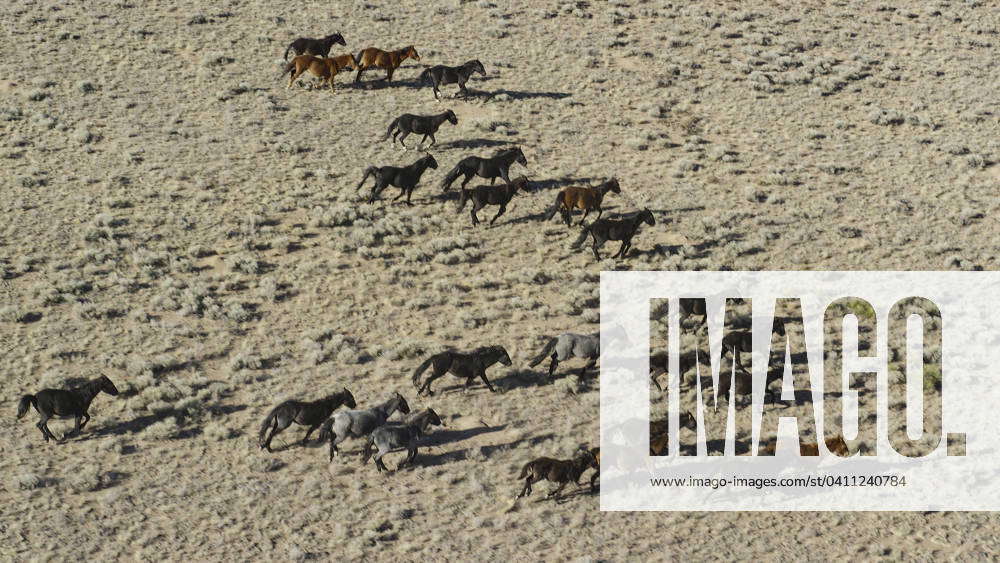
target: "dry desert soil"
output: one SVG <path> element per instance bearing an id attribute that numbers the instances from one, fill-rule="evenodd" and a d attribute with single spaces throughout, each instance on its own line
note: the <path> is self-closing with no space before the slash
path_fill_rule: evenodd
<path id="1" fill-rule="evenodd" d="M 0 356 L 5 408 L 0 424 L 0 554 L 4 560 L 217 560 L 690 559 L 975 558 L 997 554 L 1000 521 L 989 513 L 601 513 L 598 496 L 576 491 L 564 502 L 543 501 L 544 484 L 530 497 L 514 503 L 519 466 L 535 456 L 571 457 L 580 445 L 598 442 L 598 378 L 576 376 L 580 361 L 565 363 L 552 384 L 527 363 L 551 335 L 597 330 L 601 270 L 996 269 L 1000 139 L 997 101 L 1000 12 L 992 1 L 641 1 L 269 1 L 21 0 L 0 5 L 0 209 Z M 398 389 L 416 409 L 432 405 L 449 424 L 432 435 L 412 468 L 385 475 L 359 461 L 360 440 L 345 443 L 347 455 L 328 463 L 325 446 L 300 447 L 298 425 L 278 436 L 274 455 L 257 450 L 257 429 L 270 408 L 286 398 L 315 399 L 344 386 L 366 407 Z M 642 228 L 625 260 L 569 248 L 580 230 L 543 217 L 561 187 L 597 183 L 614 175 L 624 192 L 607 196 L 605 217 L 650 208 L 657 225 Z M 533 191 L 518 195 L 494 227 L 476 226 L 439 182 L 460 157 L 522 146 Z M 291 39 L 340 31 L 348 41 L 333 54 L 414 45 L 422 59 L 405 61 L 389 86 L 372 70 L 361 87 L 339 74 L 333 93 L 308 76 L 287 90 L 282 55 Z M 441 167 L 426 173 L 410 207 L 391 202 L 393 187 L 373 206 L 356 186 L 367 165 L 406 165 L 421 156 L 380 140 L 392 118 L 401 113 L 432 114 L 451 108 L 460 122 L 443 126 L 431 151 Z M 22 394 L 77 382 L 108 374 L 122 393 L 95 399 L 88 428 L 59 444 L 42 442 L 34 412 L 16 421 L 15 404 Z M 433 351 L 505 345 L 514 363 L 488 370 L 500 393 L 447 376 L 432 397 L 417 397 L 409 375 Z M 481 59 L 488 74 L 474 77 L 464 98 L 450 85 L 440 103 L 417 77 L 425 67 Z M 60 437 L 72 422 L 58 419 L 49 425 Z"/>

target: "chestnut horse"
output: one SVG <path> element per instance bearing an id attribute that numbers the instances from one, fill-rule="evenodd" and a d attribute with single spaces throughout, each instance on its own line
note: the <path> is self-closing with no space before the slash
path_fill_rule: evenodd
<path id="1" fill-rule="evenodd" d="M 364 49 L 355 57 L 355 65 L 357 69 L 357 74 L 355 79 L 355 83 L 360 82 L 362 73 L 369 68 L 382 68 L 386 70 L 386 79 L 387 83 L 391 83 L 392 77 L 394 72 L 406 58 L 411 58 L 416 61 L 421 60 L 413 45 L 395 51 L 385 51 L 372 47 Z"/>
<path id="2" fill-rule="evenodd" d="M 580 209 L 585 212 L 579 223 L 582 224 L 591 210 L 597 210 L 599 219 L 603 211 L 601 205 L 605 196 L 609 191 L 620 195 L 621 190 L 617 179 L 613 178 L 596 187 L 568 187 L 558 193 L 556 199 L 555 204 L 546 217 L 546 221 L 550 219 L 559 211 L 567 225 L 571 226 L 571 214 L 574 209 Z"/>
<path id="3" fill-rule="evenodd" d="M 282 75 L 292 72 L 287 88 L 291 88 L 292 84 L 307 70 L 321 79 L 325 79 L 332 91 L 334 87 L 334 78 L 339 70 L 357 68 L 352 55 L 344 55 L 327 58 L 322 58 L 310 55 L 299 55 L 286 65 Z"/>

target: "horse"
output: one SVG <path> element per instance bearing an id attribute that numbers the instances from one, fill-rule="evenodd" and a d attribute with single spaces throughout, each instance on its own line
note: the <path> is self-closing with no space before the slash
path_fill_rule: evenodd
<path id="1" fill-rule="evenodd" d="M 595 472 L 591 475 L 590 487 L 591 493 L 595 492 L 597 488 L 597 482 L 600 476 L 600 448 L 599 447 L 595 448 L 591 448 L 590 452 L 594 459 L 594 464 Z"/>
<path id="2" fill-rule="evenodd" d="M 610 240 L 622 241 L 621 248 L 612 258 L 624 258 L 626 253 L 631 247 L 631 240 L 638 231 L 641 224 L 645 223 L 651 226 L 655 225 L 655 221 L 651 212 L 646 208 L 632 216 L 624 219 L 597 219 L 589 225 L 583 227 L 580 235 L 571 247 L 576 249 L 585 241 L 588 236 L 593 236 L 593 252 L 597 261 L 601 260 L 598 250 L 606 242 Z"/>
<path id="3" fill-rule="evenodd" d="M 406 149 L 407 148 L 403 141 L 411 133 L 423 134 L 423 137 L 418 144 L 418 149 L 429 136 L 431 143 L 428 148 L 437 143 L 434 135 L 442 124 L 446 121 L 454 125 L 458 125 L 458 118 L 452 110 L 435 115 L 424 115 L 402 114 L 391 122 L 385 135 L 382 140 L 387 140 L 392 133 L 392 145 L 396 142 L 398 135 L 400 144 Z"/>
<path id="4" fill-rule="evenodd" d="M 363 452 L 362 464 L 366 464 L 373 453 L 373 445 L 375 453 L 374 457 L 376 469 L 380 472 L 389 470 L 381 460 L 388 453 L 402 449 L 407 449 L 407 456 L 397 466 L 397 471 L 405 465 L 413 463 L 417 453 L 416 441 L 426 433 L 429 427 L 433 425 L 440 426 L 444 424 L 433 409 L 428 408 L 422 411 L 410 415 L 401 423 L 389 423 L 375 429 L 370 435 Z"/>
<path id="5" fill-rule="evenodd" d="M 45 443 L 50 439 L 59 441 L 47 426 L 47 421 L 54 416 L 64 417 L 75 416 L 75 429 L 63 435 L 64 439 L 72 435 L 79 434 L 91 418 L 88 412 L 90 404 L 99 393 L 104 392 L 113 396 L 119 395 L 119 391 L 112 381 L 105 375 L 77 386 L 66 389 L 54 389 L 46 388 L 33 395 L 29 394 L 22 396 L 18 403 L 17 418 L 22 418 L 32 405 L 39 414 L 40 419 L 36 426 L 42 433 Z"/>
<path id="6" fill-rule="evenodd" d="M 381 167 L 370 166 L 366 169 L 363 177 L 355 189 L 360 189 L 369 176 L 374 176 L 375 182 L 368 203 L 373 203 L 384 189 L 390 185 L 400 188 L 400 194 L 391 201 L 395 201 L 406 195 L 406 204 L 412 206 L 411 197 L 413 191 L 419 182 L 422 175 L 428 168 L 434 169 L 438 168 L 438 164 L 432 155 L 428 154 L 408 166 L 404 167 L 385 166 Z"/>
<path id="7" fill-rule="evenodd" d="M 341 411 L 326 420 L 321 427 L 319 441 L 329 440 L 329 452 L 330 462 L 339 452 L 337 445 L 350 437 L 358 438 L 367 436 L 377 428 L 385 424 L 387 419 L 397 410 L 403 414 L 410 414 L 410 409 L 404 397 L 395 391 L 391 397 L 381 404 L 370 409 Z"/>
<path id="8" fill-rule="evenodd" d="M 614 177 L 595 187 L 568 187 L 557 194 L 555 204 L 544 219 L 549 220 L 559 211 L 567 226 L 571 226 L 571 215 L 574 208 L 584 210 L 584 214 L 579 223 L 581 226 L 592 210 L 598 210 L 598 220 L 603 212 L 601 204 L 604 198 L 609 191 L 617 194 L 621 193 L 619 182 Z"/>
<path id="9" fill-rule="evenodd" d="M 482 77 L 486 75 L 484 67 L 479 60 L 471 60 L 459 66 L 454 67 L 443 65 L 438 65 L 427 68 L 418 77 L 419 80 L 430 81 L 433 91 L 436 100 L 440 101 L 439 94 L 439 87 L 443 85 L 452 84 L 457 84 L 461 92 L 467 92 L 465 84 L 473 73 L 478 72 Z"/>
<path id="10" fill-rule="evenodd" d="M 506 207 L 518 190 L 527 191 L 528 181 L 526 177 L 522 176 L 507 185 L 496 187 L 483 185 L 477 186 L 471 189 L 461 188 L 461 195 L 457 210 L 460 214 L 467 200 L 471 199 L 473 203 L 471 213 L 473 226 L 480 224 L 476 212 L 488 205 L 499 205 L 498 213 L 489 221 L 490 227 L 506 211 Z"/>
<path id="11" fill-rule="evenodd" d="M 650 455 L 655 456 L 661 456 L 666 454 L 669 443 L 668 419 L 665 418 L 650 422 Z M 697 432 L 697 421 L 694 416 L 690 411 L 684 411 L 679 414 L 679 428 L 686 428 L 691 430 Z"/>
<path id="12" fill-rule="evenodd" d="M 433 355 L 422 363 L 414 372 L 412 376 L 412 382 L 418 390 L 418 395 L 426 390 L 429 396 L 434 394 L 431 388 L 431 382 L 449 373 L 461 378 L 466 378 L 465 388 L 469 387 L 477 376 L 484 382 L 491 392 L 497 392 L 486 376 L 486 369 L 498 362 L 506 366 L 511 366 L 512 362 L 505 348 L 499 345 L 482 347 L 466 353 L 454 351 L 446 351 Z M 421 385 L 419 376 L 433 364 L 432 374 Z"/>
<path id="13" fill-rule="evenodd" d="M 588 359 L 587 363 L 580 371 L 581 378 L 587 370 L 595 366 L 600 354 L 600 333 L 586 335 L 566 332 L 549 340 L 538 355 L 529 363 L 529 367 L 533 367 L 539 364 L 546 358 L 551 358 L 548 375 L 550 381 L 560 361 L 565 361 L 574 357 Z"/>
<path id="14" fill-rule="evenodd" d="M 545 498 L 554 497 L 557 501 L 562 490 L 568 483 L 572 482 L 579 486 L 579 479 L 586 470 L 592 467 L 599 470 L 594 452 L 585 450 L 570 460 L 562 460 L 545 457 L 539 457 L 525 464 L 522 469 L 518 479 L 524 479 L 525 483 L 523 488 L 516 498 L 520 498 L 532 494 L 532 484 L 544 479 L 558 484 L 557 488 L 547 494 Z"/>
<path id="15" fill-rule="evenodd" d="M 292 72 L 286 88 L 291 88 L 294 82 L 307 70 L 315 76 L 326 80 L 331 90 L 334 91 L 334 78 L 339 71 L 345 68 L 354 69 L 355 65 L 352 55 L 343 55 L 330 58 L 321 58 L 310 55 L 301 55 L 294 58 L 285 67 L 282 75 Z"/>
<path id="16" fill-rule="evenodd" d="M 358 53 L 355 59 L 357 70 L 357 74 L 354 81 L 356 83 L 360 82 L 362 73 L 369 68 L 383 68 L 387 70 L 386 79 L 387 83 L 391 83 L 392 77 L 394 72 L 406 58 L 411 58 L 416 61 L 421 60 L 415 48 L 411 45 L 394 51 L 385 51 L 372 47 L 364 49 Z"/>
<path id="17" fill-rule="evenodd" d="M 660 375 L 669 373 L 668 353 L 664 352 L 659 352 L 651 355 L 649 360 L 650 370 L 650 379 L 660 392 L 663 392 L 663 388 L 657 379 Z M 698 358 L 695 351 L 689 351 L 680 355 L 678 359 L 678 363 L 679 367 L 677 376 L 681 376 L 695 366 L 698 362 Z M 704 355 L 707 359 L 707 354 Z"/>
<path id="18" fill-rule="evenodd" d="M 300 37 L 296 39 L 287 46 L 283 59 L 286 61 L 289 51 L 294 51 L 296 55 L 313 55 L 327 57 L 332 46 L 336 43 L 346 47 L 346 42 L 340 33 L 335 33 L 319 39 Z"/>
<path id="19" fill-rule="evenodd" d="M 325 422 L 334 410 L 343 405 L 352 408 L 356 407 L 355 397 L 345 387 L 342 391 L 335 393 L 317 401 L 309 402 L 303 402 L 292 400 L 286 401 L 273 408 L 265 418 L 259 431 L 258 442 L 260 448 L 272 452 L 270 445 L 273 438 L 294 423 L 308 427 L 307 431 L 301 442 L 302 446 L 307 444 L 309 436 Z"/>
<path id="20" fill-rule="evenodd" d="M 510 183 L 509 170 L 513 163 L 516 162 L 526 167 L 528 162 L 519 146 L 507 149 L 500 150 L 491 157 L 485 158 L 474 156 L 466 157 L 459 161 L 456 165 L 446 176 L 442 182 L 442 191 L 447 191 L 452 183 L 460 176 L 465 176 L 461 185 L 463 189 L 472 178 L 477 175 L 485 179 L 489 179 L 492 186 L 498 177 L 502 178 L 505 182 Z"/>

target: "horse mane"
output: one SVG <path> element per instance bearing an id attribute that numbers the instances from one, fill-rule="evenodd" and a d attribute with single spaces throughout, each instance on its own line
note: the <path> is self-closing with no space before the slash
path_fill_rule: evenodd
<path id="1" fill-rule="evenodd" d="M 483 346 L 476 349 L 474 351 L 475 354 L 481 354 L 486 352 L 495 351 L 504 348 L 499 345 L 489 345 L 487 346 Z"/>

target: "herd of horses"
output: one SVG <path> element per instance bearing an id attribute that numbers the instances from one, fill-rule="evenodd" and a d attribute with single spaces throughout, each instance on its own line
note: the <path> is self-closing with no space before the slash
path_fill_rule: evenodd
<path id="1" fill-rule="evenodd" d="M 378 472 L 388 470 L 382 459 L 388 452 L 407 451 L 397 469 L 415 462 L 420 439 L 445 422 L 432 407 L 413 412 L 405 398 L 396 390 L 376 405 L 361 410 L 352 392 L 345 388 L 315 401 L 284 401 L 269 411 L 258 430 L 258 448 L 272 453 L 272 439 L 294 424 L 307 428 L 300 442 L 305 445 L 317 430 L 319 443 L 328 443 L 330 462 L 339 454 L 338 445 L 348 439 L 366 439 L 361 461 L 372 459 Z M 527 177 L 510 178 L 510 169 L 515 163 L 527 167 L 527 159 L 521 148 L 515 146 L 486 157 L 472 155 L 460 159 L 441 180 L 440 189 L 446 193 L 460 177 L 458 212 L 470 201 L 473 226 L 479 223 L 477 212 L 490 205 L 499 208 L 490 225 L 503 215 L 514 194 L 533 191 Z M 582 211 L 580 235 L 572 247 L 577 248 L 590 236 L 593 253 L 600 261 L 599 248 L 608 241 L 622 241 L 616 257 L 624 258 L 641 224 L 656 225 L 652 213 L 647 209 L 616 219 L 602 218 L 604 198 L 610 193 L 622 194 L 618 179 L 611 178 L 597 186 L 571 186 L 560 191 L 544 219 L 551 220 L 558 212 L 567 226 L 572 226 L 572 213 Z M 290 74 L 289 89 L 306 71 L 325 81 L 333 91 L 335 75 L 344 70 L 356 70 L 355 84 L 367 69 L 385 69 L 385 83 L 391 84 L 394 73 L 406 59 L 421 60 L 413 45 L 391 51 L 368 47 L 355 54 L 329 55 L 334 45 L 347 46 L 342 34 L 337 33 L 321 38 L 299 37 L 287 46 L 284 58 L 294 51 L 295 57 L 285 65 L 283 74 Z M 100 392 L 118 396 L 119 390 L 106 375 L 80 385 L 62 389 L 47 389 L 21 397 L 16 413 L 19 420 L 34 406 L 40 417 L 36 425 L 45 441 L 59 441 L 46 424 L 53 417 L 75 417 L 75 427 L 62 438 L 79 435 L 90 419 L 89 407 Z M 418 395 L 433 396 L 432 383 L 448 374 L 464 380 L 466 390 L 478 379 L 492 392 L 496 392 L 485 371 L 497 363 L 511 367 L 512 361 L 504 346 L 487 346 L 466 352 L 449 350 L 430 356 L 413 370 L 412 381 Z M 558 486 L 547 496 L 558 498 L 569 483 L 578 483 L 586 469 L 596 469 L 590 480 L 591 491 L 595 490 L 600 466 L 600 449 L 582 447 L 576 456 L 567 460 L 539 457 L 525 464 L 517 478 L 525 483 L 517 497 L 532 494 L 532 484 L 545 479 Z M 373 204 L 390 185 L 401 190 L 393 201 L 403 198 L 408 205 L 425 171 L 439 168 L 436 159 L 428 153 L 406 166 L 367 166 L 356 190 L 371 177 L 374 181 L 368 201 Z M 600 354 L 600 335 L 565 333 L 550 339 L 540 353 L 530 361 L 531 368 L 549 358 L 548 375 L 550 382 L 559 363 L 575 358 L 587 360 L 579 376 L 595 366 Z M 435 134 L 444 123 L 458 124 L 457 114 L 449 110 L 435 115 L 402 114 L 391 122 L 383 139 L 403 143 L 410 134 L 422 135 L 418 148 L 429 138 L 431 147 L 436 143 Z M 455 84 L 463 94 L 467 92 L 466 84 L 473 74 L 487 75 L 482 62 L 472 59 L 458 66 L 434 65 L 423 70 L 418 79 L 431 85 L 435 99 L 440 101 L 440 86 Z M 473 178 L 491 180 L 489 185 L 466 187 Z M 590 225 L 583 223 L 592 211 L 598 216 Z"/>
<path id="2" fill-rule="evenodd" d="M 480 223 L 477 212 L 487 206 L 498 206 L 498 212 L 489 222 L 490 227 L 504 213 L 515 194 L 533 192 L 527 177 L 511 178 L 510 169 L 515 163 L 527 168 L 527 159 L 521 148 L 516 146 L 496 151 L 492 156 L 470 155 L 459 160 L 441 180 L 442 192 L 447 192 L 453 183 L 461 177 L 458 212 L 462 211 L 468 201 L 472 202 L 471 220 L 474 227 Z M 550 221 L 558 212 L 568 227 L 573 211 L 582 210 L 580 238 L 570 247 L 578 248 L 588 237 L 592 238 L 592 253 L 600 261 L 599 249 L 608 241 L 621 241 L 621 247 L 612 257 L 624 259 L 641 224 L 656 225 L 652 214 L 647 208 L 615 219 L 602 219 L 604 198 L 610 193 L 622 194 L 617 178 L 611 178 L 597 186 L 570 186 L 557 193 L 555 204 L 543 218 Z M 299 37 L 287 46 L 284 58 L 292 51 L 297 55 L 285 65 L 283 74 L 291 74 L 288 88 L 306 71 L 328 82 L 332 91 L 334 78 L 340 70 L 357 70 L 354 83 L 359 83 L 365 70 L 372 68 L 385 69 L 385 83 L 391 84 L 394 72 L 407 59 L 421 61 L 414 45 L 390 51 L 369 47 L 355 54 L 331 56 L 330 51 L 334 44 L 347 46 L 342 34 L 336 33 L 322 38 Z M 374 165 L 366 167 L 355 190 L 360 190 L 370 177 L 375 181 L 367 200 L 371 205 L 378 200 L 385 189 L 391 186 L 400 190 L 392 202 L 405 198 L 404 203 L 411 206 L 413 193 L 428 170 L 438 168 L 438 161 L 428 153 L 408 165 Z M 435 134 L 444 123 L 458 124 L 458 116 L 451 109 L 431 115 L 403 113 L 391 121 L 382 140 L 400 144 L 404 150 L 408 149 L 405 140 L 411 133 L 423 136 L 415 148 L 425 151 L 436 144 Z M 435 100 L 440 101 L 440 86 L 456 83 L 461 94 L 468 94 L 466 84 L 474 74 L 486 75 L 485 67 L 477 58 L 457 66 L 437 65 L 428 67 L 419 74 L 418 81 L 431 85 Z M 467 188 L 468 183 L 476 177 L 489 180 L 491 184 Z M 597 219 L 589 225 L 583 224 L 592 211 L 597 213 Z M 503 180 L 504 185 L 495 186 L 497 179 Z M 431 143 L 421 148 L 428 139 Z"/>

